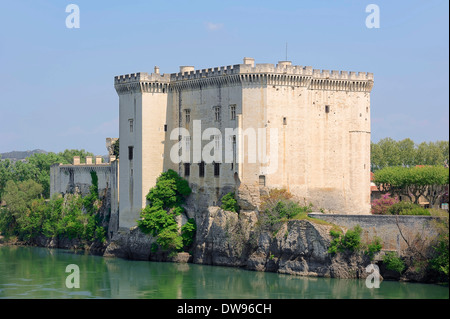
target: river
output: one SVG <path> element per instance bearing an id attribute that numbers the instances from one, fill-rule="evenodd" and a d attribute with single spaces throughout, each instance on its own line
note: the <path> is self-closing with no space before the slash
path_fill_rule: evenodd
<path id="1" fill-rule="evenodd" d="M 366 299 L 371 298 L 432 299 L 449 298 L 448 286 L 444 287 L 440 285 L 382 281 L 379 288 L 367 288 L 364 280 L 304 277 L 264 272 L 257 272 L 228 267 L 124 260 L 117 258 L 108 258 L 81 253 L 75 253 L 66 250 L 16 246 L 1 246 L 0 251 L 0 298 L 54 299 L 65 298 L 104 298 L 139 299 L 143 298 L 156 299 L 270 299 L 292 298 L 301 299 Z M 79 278 L 79 288 L 73 287 L 77 282 L 75 278 Z M 75 268 L 66 267 L 75 264 Z"/>

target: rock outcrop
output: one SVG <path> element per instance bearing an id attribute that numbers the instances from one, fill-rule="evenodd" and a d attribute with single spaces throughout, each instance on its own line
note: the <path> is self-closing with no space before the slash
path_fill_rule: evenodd
<path id="1" fill-rule="evenodd" d="M 266 271 L 307 276 L 319 276 L 343 278 L 366 278 L 365 268 L 370 262 L 367 257 L 353 254 L 340 254 L 336 256 L 330 255 L 327 250 L 331 240 L 329 233 L 331 225 L 325 225 L 306 220 L 290 220 L 279 225 L 275 232 L 265 228 L 259 221 L 255 211 L 236 213 L 224 211 L 216 207 L 210 207 L 198 227 L 193 254 L 193 263 L 239 267 L 251 270 Z"/>
<path id="2" fill-rule="evenodd" d="M 218 207 L 210 207 L 201 214 L 196 213 L 197 229 L 196 236 L 190 253 L 180 253 L 175 255 L 162 251 L 152 252 L 152 245 L 156 240 L 152 237 L 143 233 L 136 227 L 115 233 L 104 253 L 105 257 L 112 256 L 136 260 L 168 261 L 177 262 L 191 262 L 201 264 L 238 267 L 250 270 L 274 272 L 307 276 L 318 276 L 344 278 L 362 278 L 366 276 L 365 267 L 370 263 L 364 256 L 349 254 L 330 255 L 327 250 L 331 240 L 329 231 L 332 226 L 307 220 L 291 220 L 278 224 L 276 230 L 269 229 L 258 220 L 258 213 L 254 211 L 242 211 L 238 213 L 223 210 Z"/>
<path id="3" fill-rule="evenodd" d="M 152 251 L 152 244 L 156 243 L 156 239 L 150 235 L 144 234 L 137 226 L 127 230 L 120 230 L 116 233 L 114 235 L 103 255 L 105 257 L 116 257 L 135 260 L 154 261 L 165 261 L 181 263 L 192 262 L 192 257 L 189 253 L 183 252 L 175 254 L 172 254 L 166 251 Z"/>

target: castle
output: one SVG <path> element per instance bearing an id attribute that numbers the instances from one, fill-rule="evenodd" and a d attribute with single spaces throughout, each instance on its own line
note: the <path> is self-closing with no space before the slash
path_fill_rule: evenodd
<path id="1" fill-rule="evenodd" d="M 146 195 L 162 172 L 172 168 L 188 181 L 193 191 L 188 203 L 197 209 L 219 204 L 222 196 L 232 190 L 243 210 L 259 208 L 260 196 L 273 188 L 286 188 L 297 198 L 329 212 L 348 214 L 370 214 L 370 94 L 373 84 L 373 73 L 318 70 L 308 66 L 295 66 L 289 61 L 281 61 L 276 64 L 256 64 L 253 58 L 245 58 L 242 64 L 197 70 L 192 66 L 181 66 L 179 73 L 161 74 L 157 66 L 152 74 L 138 73 L 115 76 L 114 86 L 119 97 L 119 117 L 120 159 L 113 162 L 115 167 L 109 171 L 119 177 L 111 201 L 118 203 L 118 210 L 111 213 L 117 217 L 119 227 L 129 228 L 135 225 L 141 210 L 146 204 Z"/>

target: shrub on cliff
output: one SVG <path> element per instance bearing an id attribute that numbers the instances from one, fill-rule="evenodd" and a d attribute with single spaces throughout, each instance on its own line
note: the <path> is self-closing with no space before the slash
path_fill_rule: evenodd
<path id="1" fill-rule="evenodd" d="M 383 257 L 383 262 L 386 266 L 387 269 L 395 271 L 401 274 L 405 269 L 405 264 L 401 258 L 397 256 L 397 252 L 386 252 L 386 253 Z"/>
<path id="2" fill-rule="evenodd" d="M 361 235 L 362 229 L 358 224 L 354 228 L 350 229 L 344 234 L 342 231 L 334 229 L 330 229 L 330 234 L 333 238 L 330 244 L 328 251 L 330 253 L 334 253 L 346 251 L 346 250 L 351 251 L 355 251 L 359 250 L 361 242 Z"/>
<path id="3" fill-rule="evenodd" d="M 192 192 L 187 181 L 179 176 L 174 170 L 169 169 L 167 172 L 163 172 L 157 180 L 156 184 L 149 192 L 146 197 L 146 198 L 151 206 L 160 206 L 166 209 L 170 208 L 181 207 L 181 205 L 184 201 L 187 196 Z"/>
<path id="4" fill-rule="evenodd" d="M 187 222 L 186 224 L 181 227 L 181 235 L 183 242 L 183 246 L 187 247 L 191 245 L 193 242 L 196 231 L 196 224 L 194 219 L 190 218 Z"/>
<path id="5" fill-rule="evenodd" d="M 235 212 L 239 212 L 239 207 L 235 198 L 233 197 L 235 196 L 234 192 L 230 192 L 228 193 L 222 197 L 221 201 L 222 203 L 221 208 L 227 211 Z"/>
<path id="6" fill-rule="evenodd" d="M 189 238 L 193 238 L 195 231 L 192 231 L 192 222 L 186 227 L 181 229 L 181 236 L 175 217 L 181 214 L 184 210 L 181 205 L 184 203 L 185 199 L 191 192 L 188 182 L 182 178 L 174 170 L 169 170 L 161 174 L 157 181 L 155 186 L 151 188 L 147 196 L 148 204 L 141 212 L 141 219 L 137 221 L 138 227 L 145 233 L 150 234 L 155 237 L 158 245 L 162 248 L 167 250 L 176 251 L 181 250 L 188 243 L 190 244 Z"/>
<path id="7" fill-rule="evenodd" d="M 449 222 L 448 213 L 444 211 L 432 211 L 435 216 L 442 217 L 434 221 L 434 225 L 436 230 L 438 234 L 437 238 L 437 242 L 433 245 L 434 255 L 430 262 L 431 268 L 439 272 L 443 276 L 443 280 L 448 282 L 449 278 Z"/>
<path id="8" fill-rule="evenodd" d="M 304 206 L 293 200 L 293 197 L 291 193 L 284 189 L 271 189 L 267 195 L 261 196 L 261 202 L 259 216 L 259 224 L 260 226 L 276 233 L 278 227 L 275 225 L 280 225 L 281 222 L 293 219 L 304 219 L 321 224 L 328 224 L 327 222 L 317 219 L 309 217 L 308 213 L 312 212 L 313 204 L 303 205 Z"/>
<path id="9" fill-rule="evenodd" d="M 362 229 L 359 225 L 357 225 L 351 229 L 347 230 L 345 234 L 338 228 L 333 228 L 329 231 L 332 238 L 328 251 L 331 254 L 335 254 L 339 252 L 351 252 L 355 253 L 361 251 L 371 259 L 373 259 L 374 255 L 382 249 L 382 245 L 380 237 L 375 237 L 372 241 L 367 243 L 363 243 L 361 239 Z"/>

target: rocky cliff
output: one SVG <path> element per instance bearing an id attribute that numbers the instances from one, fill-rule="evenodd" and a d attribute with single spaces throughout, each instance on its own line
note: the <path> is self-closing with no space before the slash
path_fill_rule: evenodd
<path id="1" fill-rule="evenodd" d="M 224 266 L 239 267 L 250 270 L 276 272 L 288 274 L 345 278 L 363 278 L 367 276 L 365 268 L 370 262 L 363 256 L 341 254 L 337 256 L 331 256 L 327 251 L 331 238 L 328 232 L 332 226 L 317 223 L 307 220 L 291 220 L 278 224 L 276 231 L 269 229 L 258 220 L 257 212 L 251 211 L 236 213 L 223 210 L 217 207 L 210 207 L 201 214 L 196 214 L 197 226 L 196 237 L 191 252 L 191 258 L 187 253 L 171 256 L 162 252 L 152 253 L 151 246 L 154 241 L 152 237 L 142 234 L 137 227 L 126 231 L 122 230 L 115 235 L 106 250 L 104 256 L 113 256 L 125 258 L 144 260 L 173 261 L 192 261 L 193 263 Z"/>

